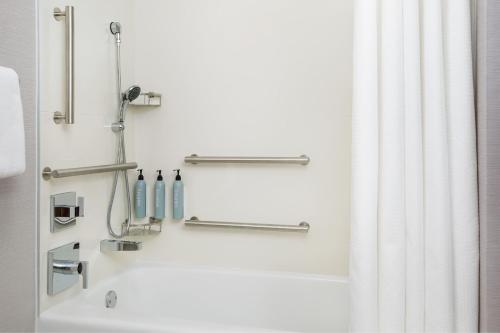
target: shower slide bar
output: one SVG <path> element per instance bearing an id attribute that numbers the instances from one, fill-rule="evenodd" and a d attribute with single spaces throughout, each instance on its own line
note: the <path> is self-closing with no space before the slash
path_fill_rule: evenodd
<path id="1" fill-rule="evenodd" d="M 287 231 L 304 232 L 308 232 L 310 228 L 309 223 L 305 222 L 301 222 L 297 225 L 266 224 L 258 223 L 249 223 L 233 222 L 211 221 L 207 221 L 199 220 L 195 215 L 189 219 L 184 221 L 185 225 L 188 226 L 216 227 L 228 228 L 247 229 L 253 229 L 275 231 Z"/>
<path id="2" fill-rule="evenodd" d="M 306 165 L 310 162 L 310 158 L 306 155 L 302 155 L 297 157 L 238 157 L 216 156 L 200 156 L 193 154 L 184 158 L 185 163 L 197 164 L 200 163 L 243 163 L 260 164 L 258 163 L 267 164 L 297 164 Z"/>
<path id="3" fill-rule="evenodd" d="M 66 78 L 66 109 L 64 113 L 58 111 L 54 112 L 53 120 L 57 125 L 63 122 L 66 124 L 74 124 L 74 6 L 66 6 L 64 11 L 56 7 L 53 12 L 54 18 L 58 21 L 65 19 L 65 35 L 66 49 L 65 56 Z"/>
<path id="4" fill-rule="evenodd" d="M 139 166 L 134 162 L 128 162 L 130 163 L 102 165 L 85 167 L 52 170 L 50 167 L 45 167 L 42 172 L 42 176 L 44 180 L 49 180 L 52 178 L 61 178 L 92 174 L 109 172 L 125 170 L 131 169 L 135 169 Z"/>

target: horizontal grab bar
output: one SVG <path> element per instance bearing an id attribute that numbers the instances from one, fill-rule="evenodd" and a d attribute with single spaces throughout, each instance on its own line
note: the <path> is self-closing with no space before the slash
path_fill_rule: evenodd
<path id="1" fill-rule="evenodd" d="M 52 170 L 51 168 L 47 167 L 43 168 L 42 176 L 44 180 L 49 180 L 52 178 L 59 178 L 76 176 L 108 172 L 118 171 L 132 169 L 136 169 L 138 165 L 134 161 L 129 163 L 104 165 L 84 167 L 75 168 L 61 169 Z"/>
<path id="2" fill-rule="evenodd" d="M 184 221 L 186 226 L 196 226 L 217 227 L 236 228 L 251 229 L 255 229 L 275 231 L 289 231 L 308 232 L 310 228 L 309 223 L 305 222 L 301 222 L 297 225 L 288 225 L 272 224 L 250 223 L 232 222 L 210 221 L 203 221 L 198 219 L 198 218 L 194 216 L 189 219 Z"/>
<path id="3" fill-rule="evenodd" d="M 202 163 L 248 163 L 283 164 L 297 164 L 306 165 L 310 162 L 310 158 L 306 155 L 302 155 L 297 157 L 244 157 L 212 156 L 200 156 L 194 154 L 185 157 L 184 162 L 193 164 Z"/>

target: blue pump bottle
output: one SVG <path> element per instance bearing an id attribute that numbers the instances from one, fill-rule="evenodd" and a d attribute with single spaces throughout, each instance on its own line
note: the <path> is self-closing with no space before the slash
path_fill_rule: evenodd
<path id="1" fill-rule="evenodd" d="M 142 173 L 144 169 L 138 169 L 139 173 L 138 179 L 135 185 L 134 192 L 134 210 L 136 218 L 144 218 L 146 215 L 146 184 L 144 180 L 144 177 Z"/>
<path id="2" fill-rule="evenodd" d="M 163 177 L 161 173 L 161 170 L 157 170 L 158 174 L 157 179 L 154 186 L 155 199 L 154 212 L 154 218 L 161 220 L 165 218 L 165 182 L 163 181 Z"/>
<path id="3" fill-rule="evenodd" d="M 173 184 L 173 218 L 177 220 L 183 218 L 184 216 L 184 192 L 183 183 L 181 179 L 180 173 L 180 169 L 176 169 L 172 171 L 178 172 L 177 173 L 174 183 Z"/>

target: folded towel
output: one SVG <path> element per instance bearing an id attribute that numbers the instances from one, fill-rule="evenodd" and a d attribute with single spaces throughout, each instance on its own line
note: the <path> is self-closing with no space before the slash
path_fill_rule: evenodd
<path id="1" fill-rule="evenodd" d="M 21 174 L 25 171 L 25 139 L 22 107 L 18 75 L 14 70 L 0 66 L 0 178 L 5 178 Z"/>

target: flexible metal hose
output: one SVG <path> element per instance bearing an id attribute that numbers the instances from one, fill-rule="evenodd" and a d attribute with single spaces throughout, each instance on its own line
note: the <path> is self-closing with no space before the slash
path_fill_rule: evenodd
<path id="1" fill-rule="evenodd" d="M 121 238 L 127 234 L 131 223 L 131 202 L 130 193 L 127 170 L 123 170 L 114 172 L 114 175 L 110 199 L 107 210 L 107 226 L 109 234 L 113 237 L 117 238 Z M 119 233 L 114 232 L 111 223 L 112 210 L 118 184 L 120 173 L 122 174 L 125 187 L 127 206 L 127 218 L 124 222 L 126 228 L 122 228 Z M 122 42 L 117 37 L 116 44 L 116 57 L 117 79 L 118 101 L 118 122 L 124 124 L 124 111 L 126 104 L 122 102 L 121 81 L 120 44 Z M 126 163 L 124 125 L 118 133 L 118 138 L 116 158 L 116 163 Z"/>

